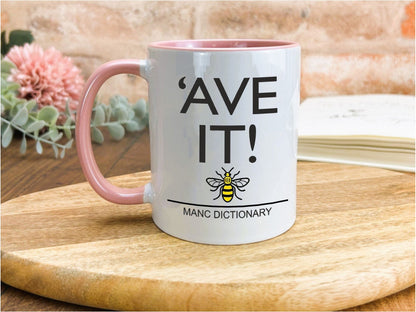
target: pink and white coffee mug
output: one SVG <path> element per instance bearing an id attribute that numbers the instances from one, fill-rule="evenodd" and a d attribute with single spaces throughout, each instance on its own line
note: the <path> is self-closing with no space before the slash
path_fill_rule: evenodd
<path id="1" fill-rule="evenodd" d="M 277 236 L 286 231 L 294 224 L 296 216 L 296 189 L 297 115 L 300 93 L 300 46 L 293 42 L 269 40 L 183 40 L 151 43 L 149 47 L 149 58 L 145 60 L 126 59 L 112 61 L 102 65 L 93 73 L 87 82 L 78 112 L 76 131 L 77 150 L 84 174 L 95 191 L 104 198 L 114 203 L 131 204 L 152 203 L 152 219 L 161 230 L 173 236 L 193 242 L 225 245 L 257 242 Z M 151 156 L 151 182 L 137 188 L 127 189 L 114 186 L 103 177 L 95 161 L 91 145 L 90 122 L 94 100 L 100 87 L 109 77 L 122 73 L 135 74 L 147 80 L 149 88 L 149 117 Z"/>

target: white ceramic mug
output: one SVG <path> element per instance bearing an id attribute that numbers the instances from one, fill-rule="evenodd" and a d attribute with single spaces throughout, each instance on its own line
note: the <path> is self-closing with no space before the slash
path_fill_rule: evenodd
<path id="1" fill-rule="evenodd" d="M 300 47 L 297 43 L 271 40 L 187 40 L 151 43 L 149 47 L 149 58 L 145 60 L 118 60 L 104 64 L 91 76 L 86 85 L 79 110 L 76 132 L 78 154 L 85 175 L 96 192 L 109 201 L 124 204 L 151 203 L 153 220 L 161 230 L 173 236 L 193 242 L 213 244 L 237 244 L 257 242 L 274 237 L 286 231 L 294 224 L 296 216 L 296 192 L 297 112 L 299 104 L 300 68 Z M 108 77 L 122 73 L 136 74 L 147 80 L 149 87 L 149 117 L 151 156 L 151 183 L 135 189 L 123 189 L 110 184 L 101 174 L 93 157 L 89 126 L 94 99 L 100 87 Z"/>

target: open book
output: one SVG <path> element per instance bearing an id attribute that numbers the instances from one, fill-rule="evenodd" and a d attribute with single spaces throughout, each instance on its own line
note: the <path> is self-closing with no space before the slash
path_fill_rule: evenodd
<path id="1" fill-rule="evenodd" d="M 375 94 L 373 95 L 357 95 L 309 98 L 302 102 L 300 109 L 299 124 L 298 159 L 303 160 L 332 162 L 373 166 L 396 170 L 415 172 L 415 97 L 404 95 Z"/>

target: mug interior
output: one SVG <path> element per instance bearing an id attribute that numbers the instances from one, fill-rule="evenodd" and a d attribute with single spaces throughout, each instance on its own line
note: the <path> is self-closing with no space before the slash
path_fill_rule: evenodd
<path id="1" fill-rule="evenodd" d="M 217 39 L 213 40 L 207 39 L 209 40 L 183 40 L 163 41 L 151 43 L 149 47 L 155 48 L 179 50 L 189 50 L 194 51 L 201 50 L 214 51 L 218 50 L 222 51 L 231 50 L 241 50 L 274 49 L 291 48 L 299 45 L 297 43 L 289 41 L 272 40 L 254 39 Z"/>

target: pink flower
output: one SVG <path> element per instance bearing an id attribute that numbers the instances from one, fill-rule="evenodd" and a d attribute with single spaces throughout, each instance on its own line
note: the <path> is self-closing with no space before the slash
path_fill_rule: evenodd
<path id="1" fill-rule="evenodd" d="M 13 70 L 9 79 L 20 84 L 19 97 L 27 99 L 35 99 L 39 108 L 49 105 L 56 107 L 60 111 L 64 111 L 67 100 L 69 102 L 69 106 L 72 110 L 76 110 L 83 88 L 84 80 L 80 74 L 80 69 L 75 66 L 70 58 L 62 55 L 59 51 L 52 47 L 44 51 L 38 44 L 26 44 L 22 47 L 16 46 L 12 48 L 6 56 L 6 58 L 15 64 L 17 68 Z"/>

